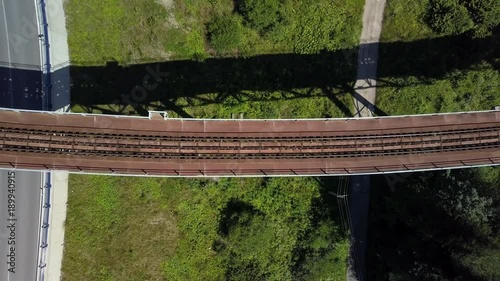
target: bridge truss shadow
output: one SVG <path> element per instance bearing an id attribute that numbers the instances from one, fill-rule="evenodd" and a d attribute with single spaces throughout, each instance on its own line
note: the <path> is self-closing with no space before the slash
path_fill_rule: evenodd
<path id="1" fill-rule="evenodd" d="M 346 116 L 352 116 L 352 110 L 338 98 L 345 95 L 355 95 L 354 85 L 356 77 L 358 47 L 331 52 L 323 52 L 311 55 L 289 54 L 279 54 L 263 55 L 246 58 L 213 58 L 202 61 L 183 60 L 122 66 L 110 61 L 106 66 L 71 66 L 72 88 L 72 106 L 79 106 L 88 112 L 97 111 L 110 114 L 137 114 L 146 115 L 148 110 L 166 110 L 175 112 L 181 117 L 191 117 L 178 102 L 181 98 L 189 105 L 205 105 L 221 103 L 230 98 L 236 102 L 247 101 L 264 101 L 300 99 L 326 95 Z M 493 36 L 482 39 L 472 39 L 465 35 L 406 42 L 381 43 L 377 83 L 376 87 L 404 87 L 413 85 L 406 82 L 400 84 L 391 82 L 389 78 L 415 76 L 419 77 L 418 83 L 431 83 L 433 79 L 443 78 L 452 71 L 467 69 L 485 60 L 498 69 L 498 27 Z M 382 109 L 376 107 L 375 112 L 378 116 L 387 115 Z M 364 79 L 373 79 L 376 77 L 360 77 Z"/>

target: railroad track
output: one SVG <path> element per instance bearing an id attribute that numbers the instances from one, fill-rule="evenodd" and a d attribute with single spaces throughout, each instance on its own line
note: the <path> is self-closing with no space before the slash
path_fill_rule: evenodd
<path id="1" fill-rule="evenodd" d="M 76 155 L 92 157 L 135 158 L 178 159 L 281 159 L 314 158 L 373 157 L 391 155 L 401 155 L 459 151 L 490 148 L 500 148 L 500 126 L 489 126 L 480 128 L 455 129 L 439 131 L 426 131 L 384 134 L 377 135 L 369 134 L 334 136 L 310 136 L 288 137 L 280 136 L 275 138 L 267 137 L 250 137 L 184 136 L 132 135 L 101 133 L 94 132 L 82 133 L 72 131 L 52 130 L 32 130 L 24 128 L 16 128 L 0 127 L 0 151 L 58 155 Z"/>
<path id="2" fill-rule="evenodd" d="M 257 176 L 280 175 L 329 175 L 396 172 L 487 165 L 500 165 L 500 112 L 494 111 L 437 115 L 393 117 L 389 118 L 290 120 L 212 120 L 145 118 L 95 115 L 57 114 L 0 110 L 0 167 L 40 170 L 55 170 L 60 169 L 78 172 L 176 176 Z"/>

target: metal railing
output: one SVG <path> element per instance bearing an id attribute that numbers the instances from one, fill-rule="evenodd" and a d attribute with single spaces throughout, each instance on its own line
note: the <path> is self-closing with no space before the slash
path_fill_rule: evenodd
<path id="1" fill-rule="evenodd" d="M 37 17 L 39 28 L 40 48 L 42 84 L 43 85 L 42 92 L 42 101 L 43 99 L 42 110 L 52 111 L 51 96 L 51 89 L 52 85 L 51 78 L 51 72 L 50 49 L 49 35 L 45 0 L 35 0 L 37 13 Z M 36 280 L 40 281 L 44 281 L 45 275 L 45 271 L 47 262 L 48 238 L 50 206 L 51 172 L 49 171 L 44 173 L 45 182 L 42 191 L 42 201 L 40 213 L 41 219 L 41 223 L 39 237 L 39 248 L 37 260 L 38 266 Z"/>
<path id="2" fill-rule="evenodd" d="M 49 216 L 50 207 L 51 181 L 51 173 L 47 171 L 44 175 L 45 183 L 43 187 L 42 194 L 42 208 L 41 212 L 42 220 L 40 231 L 40 235 L 39 246 L 40 247 L 38 257 L 38 261 L 37 280 L 43 281 L 45 276 L 45 270 L 47 263 L 46 259 L 47 255 L 48 245 Z"/>
<path id="3" fill-rule="evenodd" d="M 42 35 L 40 39 L 42 43 L 42 71 L 43 91 L 43 95 L 45 99 L 43 109 L 46 110 L 51 111 L 52 104 L 51 103 L 51 86 L 52 88 L 51 79 L 51 70 L 50 51 L 50 47 L 48 27 L 47 19 L 46 6 L 45 0 L 41 0 L 38 2 L 40 11 L 39 16 L 39 20 L 41 20 L 41 27 Z"/>
<path id="4" fill-rule="evenodd" d="M 367 117 L 349 117 L 327 118 L 275 118 L 257 119 L 253 118 L 247 119 L 232 119 L 210 118 L 175 118 L 166 116 L 165 120 L 197 121 L 209 121 L 232 122 L 264 121 L 346 121 L 359 120 L 382 119 L 390 119 L 405 118 L 418 117 L 435 116 L 460 115 L 488 113 L 496 112 L 500 111 L 500 106 L 491 110 L 464 111 L 456 112 L 433 113 L 419 114 L 398 115 Z M 128 115 L 105 114 L 93 113 L 81 113 L 57 111 L 52 111 L 24 109 L 6 108 L 0 107 L 0 111 L 10 111 L 32 113 L 36 113 L 56 115 L 84 116 L 101 117 L 127 118 L 132 119 L 151 119 L 151 116 L 157 113 L 169 113 L 166 111 L 148 111 L 148 116 Z"/>

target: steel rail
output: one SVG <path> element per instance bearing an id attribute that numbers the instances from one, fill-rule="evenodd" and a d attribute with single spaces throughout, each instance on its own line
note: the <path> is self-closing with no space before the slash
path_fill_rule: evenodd
<path id="1" fill-rule="evenodd" d="M 0 149 L 0 151 L 6 151 L 27 153 L 72 155 L 79 156 L 137 158 L 175 159 L 291 159 L 296 158 L 303 159 L 326 158 L 336 158 L 357 157 L 361 156 L 366 157 L 379 157 L 389 155 L 405 155 L 469 150 L 491 148 L 500 148 L 500 142 L 496 141 L 492 143 L 471 144 L 456 146 L 447 146 L 408 149 L 392 149 L 365 151 L 347 151 L 331 152 L 319 151 L 315 153 L 298 151 L 285 153 L 241 152 L 237 153 L 233 152 L 227 153 L 191 153 L 187 152 L 175 153 L 163 153 L 159 152 L 155 153 L 118 151 L 90 150 L 60 150 L 48 149 L 41 147 L 37 149 L 30 147 L 5 147 Z"/>
<path id="2" fill-rule="evenodd" d="M 278 136 L 276 137 L 251 137 L 244 136 L 240 137 L 204 136 L 199 137 L 195 136 L 174 136 L 152 135 L 115 134 L 95 132 L 80 132 L 45 130 L 35 130 L 27 128 L 15 128 L 3 127 L 0 124 L 0 132 L 25 134 L 30 135 L 56 135 L 76 137 L 93 137 L 98 136 L 102 138 L 129 139 L 152 140 L 157 140 L 158 138 L 170 140 L 188 140 L 201 141 L 205 140 L 230 141 L 234 140 L 241 141 L 261 141 L 278 139 L 282 140 L 297 141 L 307 140 L 308 137 L 299 136 L 295 137 Z M 410 136 L 443 135 L 452 133 L 457 134 L 471 132 L 479 132 L 500 130 L 500 125 L 487 127 L 449 130 L 434 131 L 414 132 L 399 133 L 379 134 L 355 135 L 335 135 L 328 137 L 322 137 L 314 136 L 315 138 L 328 140 L 333 138 L 338 140 L 357 139 L 370 139 L 374 137 L 381 138 L 401 137 Z M 314 134 L 323 131 L 307 131 L 307 133 Z M 222 134 L 223 132 L 212 133 L 215 134 Z M 464 125 L 471 125 L 469 124 L 461 124 Z M 394 130 L 398 129 L 390 129 Z"/>
<path id="3" fill-rule="evenodd" d="M 329 148 L 346 148 L 363 146 L 364 147 L 370 147 L 405 145 L 447 143 L 458 141 L 464 142 L 481 140 L 496 139 L 500 139 L 500 131 L 493 131 L 469 133 L 460 135 L 428 136 L 416 137 L 412 136 L 381 139 L 376 138 L 359 140 L 360 139 L 350 140 L 323 139 L 319 140 L 312 138 L 300 142 L 270 141 L 254 142 L 222 141 L 205 142 L 187 141 L 174 141 L 154 140 L 156 141 L 130 140 L 126 141 L 120 140 L 101 138 L 95 138 L 57 137 L 41 138 L 37 136 L 30 135 L 23 137 L 4 134 L 0 139 L 0 145 L 42 145 L 46 144 L 50 147 L 65 146 L 71 146 L 71 148 L 82 146 L 124 148 L 135 148 L 170 149 L 177 148 L 190 149 L 188 148 L 198 149 L 202 148 L 210 150 L 217 149 L 221 150 L 240 149 L 280 148 L 285 149 L 299 147 L 310 149 L 315 149 L 324 147 Z"/>
<path id="4" fill-rule="evenodd" d="M 106 151 L 123 151 L 130 152 L 145 153 L 180 153 L 192 151 L 195 153 L 212 153 L 216 151 L 220 153 L 231 153 L 236 150 L 238 153 L 251 152 L 277 151 L 280 153 L 294 153 L 298 150 L 310 152 L 334 152 L 338 150 L 351 151 L 370 150 L 404 149 L 441 147 L 463 145 L 464 143 L 470 146 L 487 143 L 499 143 L 500 137 L 496 135 L 488 135 L 484 136 L 475 134 L 460 138 L 418 139 L 396 139 L 389 141 L 391 142 L 374 140 L 371 142 L 366 141 L 361 143 L 355 141 L 350 143 L 340 142 L 321 142 L 313 141 L 300 143 L 300 145 L 274 142 L 270 143 L 255 143 L 243 145 L 237 142 L 231 143 L 234 145 L 215 143 L 218 145 L 193 145 L 193 142 L 185 143 L 172 143 L 158 142 L 153 144 L 121 143 L 112 143 L 106 142 L 102 143 L 86 141 L 82 142 L 54 140 L 54 141 L 35 139 L 14 138 L 4 139 L 0 145 L 0 149 L 14 149 L 17 147 L 31 147 L 39 150 L 62 151 L 96 151 L 101 150 Z"/>

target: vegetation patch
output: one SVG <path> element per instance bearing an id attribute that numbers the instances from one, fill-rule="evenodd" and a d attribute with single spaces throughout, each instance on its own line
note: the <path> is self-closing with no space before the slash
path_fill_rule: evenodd
<path id="1" fill-rule="evenodd" d="M 222 0 L 212 1 L 190 0 L 186 1 L 116 0 L 97 1 L 93 0 L 83 3 L 73 0 L 69 0 L 65 5 L 71 59 L 74 65 L 101 65 L 111 61 L 116 61 L 121 64 L 178 59 L 190 59 L 201 60 L 213 56 L 250 56 L 273 53 L 316 53 L 322 50 L 336 50 L 342 48 L 349 48 L 357 45 L 361 29 L 361 18 L 364 1 L 358 0 L 335 3 L 325 0 L 315 1 L 311 3 L 295 0 L 275 0 L 271 1 L 253 0 L 238 1 Z"/>
<path id="2" fill-rule="evenodd" d="M 392 78 L 386 81 L 386 85 L 382 85 L 378 90 L 377 99 L 377 106 L 390 115 L 421 114 L 441 112 L 452 112 L 486 110 L 491 110 L 496 105 L 500 105 L 500 94 L 497 92 L 500 87 L 500 75 L 490 64 L 481 64 L 469 70 L 458 71 L 448 74 L 444 79 L 420 79 L 414 76 L 402 78 Z"/>
<path id="3" fill-rule="evenodd" d="M 242 28 L 241 23 L 241 19 L 235 15 L 229 14 L 224 15 L 219 15 L 215 17 L 209 22 L 207 27 L 208 31 L 208 35 L 210 44 L 215 50 L 222 53 L 234 51 L 238 49 L 241 44 L 243 40 Z"/>
<path id="4" fill-rule="evenodd" d="M 91 0 L 83 2 L 71 0 L 64 3 L 65 11 L 67 20 L 68 40 L 71 61 L 73 65 L 102 65 L 107 62 L 114 61 L 125 64 L 156 60 L 163 60 L 171 57 L 164 49 L 162 44 L 168 37 L 169 12 L 159 2 L 147 0 L 129 0 L 125 1 L 119 0 Z"/>
<path id="5" fill-rule="evenodd" d="M 188 0 L 184 1 L 118 0 L 85 5 L 69 0 L 66 4 L 71 59 L 74 65 L 71 70 L 72 80 L 72 111 L 85 112 L 146 115 L 148 110 L 164 110 L 174 117 L 188 117 L 229 118 L 243 113 L 244 118 L 276 118 L 337 117 L 351 116 L 352 101 L 348 89 L 355 79 L 357 47 L 360 35 L 364 1 L 358 0 L 334 3 L 324 0 L 309 2 L 295 0 L 263 1 L 258 0 L 238 1 L 221 0 L 213 1 Z M 147 68 L 160 69 L 169 75 L 148 83 L 157 85 L 141 92 L 140 100 L 131 96 L 139 87 L 144 88 L 144 77 L 156 78 Z M 99 25 L 89 20 L 92 15 L 108 8 L 120 9 L 113 12 L 114 17 L 103 16 Z M 101 42 L 104 48 L 93 50 L 85 47 L 86 42 Z M 96 38 L 86 38 L 84 30 Z M 162 61 L 157 66 L 149 62 Z"/>
<path id="6" fill-rule="evenodd" d="M 496 267 L 500 259 L 499 222 L 500 182 L 500 169 L 496 167 L 381 176 L 373 177 L 372 184 L 376 186 L 371 195 L 367 265 L 369 280 L 500 280 Z M 481 110 L 489 110 L 500 104 L 498 62 L 498 25 L 500 17 L 493 15 L 495 9 L 498 13 L 498 1 L 462 1 L 458 0 L 400 1 L 389 1 L 385 12 L 378 68 L 377 97 L 377 106 L 382 113 L 388 115 L 398 115 Z"/>
<path id="7" fill-rule="evenodd" d="M 475 0 L 471 1 L 459 0 L 431 0 L 428 5 L 424 19 L 428 26 L 438 33 L 443 34 L 460 34 L 469 31 L 476 37 L 485 37 L 491 35 L 491 30 L 497 26 L 500 22 L 500 2 L 492 0 Z"/>
<path id="8" fill-rule="evenodd" d="M 498 265 L 500 257 L 500 169 L 494 167 L 393 175 L 389 177 L 377 176 L 372 179 L 378 188 L 372 190 L 369 224 L 368 257 L 368 277 L 371 280 L 500 280 Z"/>
<path id="9" fill-rule="evenodd" d="M 173 255 L 180 236 L 180 232 L 177 225 L 177 216 L 174 211 L 175 200 L 182 200 L 181 181 L 173 181 L 165 182 L 161 180 L 92 176 L 71 175 L 69 183 L 68 211 L 65 226 L 65 241 L 62 271 L 62 280 L 162 280 L 163 272 L 161 261 Z M 163 187 L 168 184 L 169 190 Z"/>
<path id="10" fill-rule="evenodd" d="M 264 0 L 242 0 L 237 6 L 237 10 L 244 18 L 246 23 L 252 28 L 254 28 L 260 32 L 264 33 L 272 28 L 279 22 L 281 17 L 280 13 L 281 9 L 281 1 L 277 0 L 272 0 L 268 1 Z"/>
<path id="11" fill-rule="evenodd" d="M 460 34 L 469 30 L 473 27 L 474 24 L 468 13 L 467 9 L 463 6 L 459 4 L 458 0 L 454 1 L 446 0 L 433 0 L 429 2 L 425 19 L 430 28 L 439 33 L 446 34 Z"/>
<path id="12" fill-rule="evenodd" d="M 423 17 L 425 15 L 427 6 L 430 0 L 415 1 L 393 0 L 387 2 L 384 13 L 383 26 L 380 41 L 383 42 L 393 42 L 398 41 L 409 42 L 422 39 L 430 39 L 438 36 L 425 23 Z"/>
<path id="13" fill-rule="evenodd" d="M 71 175 L 69 195 L 63 273 L 64 280 L 177 280 L 248 280 L 249 276 L 254 280 L 309 280 L 313 277 L 318 280 L 345 280 L 348 249 L 347 233 L 340 226 L 335 198 L 327 193 L 323 184 L 311 178 L 235 179 L 203 180 L 134 178 Z"/>
<path id="14" fill-rule="evenodd" d="M 496 39 L 500 17 L 494 15 L 500 6 L 498 1 L 488 1 L 433 0 L 419 2 L 391 1 L 386 8 L 382 37 L 384 41 L 380 46 L 377 97 L 377 106 L 386 114 L 392 115 L 463 111 L 472 110 L 490 110 L 495 106 L 500 104 L 500 97 L 498 93 L 499 81 L 497 66 L 499 58 L 497 51 L 499 41 Z"/>
<path id="15" fill-rule="evenodd" d="M 500 22 L 500 2 L 493 0 L 475 0 L 471 1 L 463 0 L 431 0 L 415 1 L 395 0 L 387 3 L 384 15 L 383 31 L 381 37 L 381 42 L 405 41 L 407 42 L 416 40 L 455 35 L 466 33 L 472 37 L 483 38 L 492 35 L 496 27 Z"/>
<path id="16" fill-rule="evenodd" d="M 124 5 L 115 0 L 91 1 L 84 2 L 70 1 L 65 4 L 65 12 L 67 20 L 68 39 L 71 61 L 75 63 L 98 62 L 112 60 L 123 61 L 125 55 L 122 51 L 122 38 L 125 36 L 122 24 L 126 15 L 126 11 Z"/>

